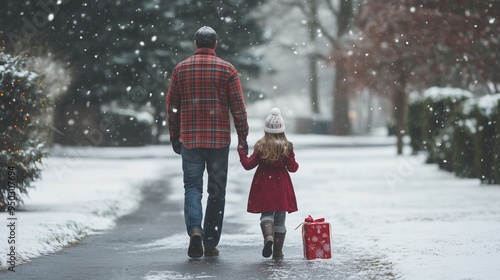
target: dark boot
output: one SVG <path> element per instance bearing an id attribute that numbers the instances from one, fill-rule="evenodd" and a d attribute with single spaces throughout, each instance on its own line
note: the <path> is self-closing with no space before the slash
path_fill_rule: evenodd
<path id="1" fill-rule="evenodd" d="M 219 254 L 219 249 L 214 246 L 205 246 L 204 249 L 204 255 L 207 256 L 218 256 Z"/>
<path id="2" fill-rule="evenodd" d="M 262 256 L 267 258 L 271 256 L 272 254 L 272 250 L 274 239 L 274 222 L 269 220 L 268 220 L 261 222 L 261 228 L 264 239 L 264 246 L 262 252 Z"/>
<path id="3" fill-rule="evenodd" d="M 202 246 L 203 237 L 201 231 L 197 229 L 195 229 L 191 232 L 190 236 L 190 240 L 188 250 L 188 256 L 192 258 L 201 258 L 203 255 L 203 244 Z"/>
<path id="4" fill-rule="evenodd" d="M 273 257 L 274 260 L 282 260 L 284 257 L 282 250 L 286 233 L 281 233 L 275 232 L 274 235 Z"/>

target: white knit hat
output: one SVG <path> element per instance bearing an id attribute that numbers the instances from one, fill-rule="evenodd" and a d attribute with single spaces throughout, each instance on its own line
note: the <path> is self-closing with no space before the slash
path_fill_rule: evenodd
<path id="1" fill-rule="evenodd" d="M 277 108 L 273 108 L 270 113 L 270 115 L 266 118 L 265 122 L 264 131 L 268 133 L 272 133 L 274 134 L 281 133 L 285 132 L 285 123 L 282 117 L 281 118 L 280 110 Z"/>

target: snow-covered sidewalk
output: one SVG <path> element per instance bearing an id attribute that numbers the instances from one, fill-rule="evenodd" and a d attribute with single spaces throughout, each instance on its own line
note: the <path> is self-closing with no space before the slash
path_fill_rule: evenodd
<path id="1" fill-rule="evenodd" d="M 296 252 L 296 256 L 289 256 L 295 261 L 302 261 L 299 254 L 302 243 L 299 230 L 292 230 L 308 216 L 323 217 L 332 224 L 332 245 L 335 251 L 350 251 L 360 258 L 375 258 L 385 264 L 389 263 L 395 275 L 403 279 L 495 279 L 500 273 L 500 186 L 480 185 L 477 179 L 459 179 L 452 174 L 438 169 L 436 165 L 425 164 L 424 156 L 409 156 L 408 149 L 404 156 L 396 156 L 396 147 L 379 145 L 394 143 L 394 139 L 380 136 L 370 138 L 291 135 L 287 137 L 296 145 L 296 156 L 301 168 L 292 175 L 300 211 L 287 216 L 288 235 L 285 250 Z M 56 150 L 57 156 L 47 158 L 43 177 L 25 201 L 25 211 L 17 212 L 19 224 L 17 235 L 19 258 L 25 260 L 58 250 L 87 234 L 98 233 L 112 226 L 116 218 L 137 209 L 142 182 L 168 175 L 174 186 L 182 183 L 180 158 L 172 152 L 170 146 L 151 146 L 136 148 L 69 148 Z M 226 221 L 242 225 L 242 231 L 237 234 L 223 234 L 222 244 L 229 247 L 260 243 L 257 215 L 246 213 L 246 202 L 253 171 L 246 171 L 240 166 L 234 146 L 231 150 L 226 215 Z M 156 245 L 183 246 L 186 241 L 185 231 L 180 228 L 178 236 L 160 237 Z M 169 200 L 182 201 L 183 188 L 174 188 Z M 385 269 L 375 266 L 359 272 L 360 279 L 371 275 L 370 269 Z M 331 260 L 325 260 L 319 264 L 338 261 L 344 256 L 333 255 Z M 249 138 L 250 144 L 260 136 L 257 132 Z M 0 242 L 6 243 L 5 231 L 1 231 Z M 0 246 L 0 255 L 5 256 L 5 246 Z M 1 214 L 2 219 L 7 223 L 7 215 Z M 1 264 L 5 266 L 4 256 Z"/>

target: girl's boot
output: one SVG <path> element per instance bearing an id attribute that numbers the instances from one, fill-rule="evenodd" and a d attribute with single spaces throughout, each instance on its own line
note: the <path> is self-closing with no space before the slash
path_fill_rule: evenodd
<path id="1" fill-rule="evenodd" d="M 275 232 L 274 235 L 273 257 L 274 260 L 282 260 L 284 257 L 282 250 L 286 233 L 281 233 Z"/>
<path id="2" fill-rule="evenodd" d="M 274 238 L 274 222 L 270 220 L 265 220 L 260 223 L 262 232 L 264 239 L 264 246 L 262 252 L 262 256 L 267 258 L 271 256 L 272 254 Z"/>

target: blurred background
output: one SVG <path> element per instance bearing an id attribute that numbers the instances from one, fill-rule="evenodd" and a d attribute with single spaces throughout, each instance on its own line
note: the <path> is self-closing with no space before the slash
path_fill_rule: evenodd
<path id="1" fill-rule="evenodd" d="M 24 1 L 4 0 L 0 18 L 1 53 L 3 57 L 24 59 L 30 70 L 39 75 L 35 80 L 42 86 L 48 102 L 43 113 L 48 143 L 66 145 L 135 146 L 166 142 L 165 96 L 169 83 L 170 73 L 176 64 L 194 52 L 194 32 L 203 25 L 212 26 L 219 34 L 218 56 L 233 63 L 240 73 L 250 117 L 263 117 L 275 106 L 281 108 L 291 132 L 340 135 L 370 134 L 381 128 L 398 136 L 398 145 L 402 145 L 402 137 L 407 134 L 408 106 L 411 95 L 420 95 L 430 87 L 451 87 L 470 91 L 475 97 L 498 93 L 499 22 L 500 6 L 498 1 L 476 0 L 472 1 L 416 0 L 391 1 L 383 0 L 358 1 L 354 0 L 175 0 L 171 1 L 149 0 L 50 0 Z"/>

